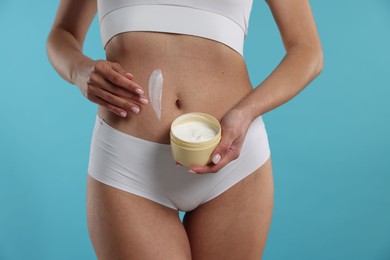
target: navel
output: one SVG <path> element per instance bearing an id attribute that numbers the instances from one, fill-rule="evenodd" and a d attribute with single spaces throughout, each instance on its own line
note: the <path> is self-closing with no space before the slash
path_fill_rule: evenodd
<path id="1" fill-rule="evenodd" d="M 180 109 L 182 107 L 182 103 L 180 99 L 177 99 L 175 103 L 177 108 Z"/>

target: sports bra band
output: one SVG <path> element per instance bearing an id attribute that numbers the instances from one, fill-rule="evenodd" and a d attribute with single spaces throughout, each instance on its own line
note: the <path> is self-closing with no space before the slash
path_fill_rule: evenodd
<path id="1" fill-rule="evenodd" d="M 104 49 L 110 40 L 116 35 L 124 32 L 135 31 L 151 31 L 193 35 L 217 41 L 226 45 L 242 55 L 243 55 L 244 40 L 247 32 L 248 22 L 250 10 L 250 6 L 246 8 L 243 16 L 241 16 L 239 11 L 231 12 L 238 6 L 243 6 L 236 1 L 234 6 L 230 6 L 230 17 L 223 12 L 217 8 L 211 9 L 198 8 L 199 4 L 193 1 L 194 5 L 190 6 L 175 4 L 167 4 L 165 3 L 153 4 L 153 1 L 145 2 L 140 1 L 136 3 L 129 4 L 130 1 L 120 0 L 99 0 L 98 5 L 100 29 Z M 209 3 L 207 0 L 202 3 Z M 250 0 L 244 1 L 252 3 Z M 175 0 L 169 0 L 174 3 Z"/>

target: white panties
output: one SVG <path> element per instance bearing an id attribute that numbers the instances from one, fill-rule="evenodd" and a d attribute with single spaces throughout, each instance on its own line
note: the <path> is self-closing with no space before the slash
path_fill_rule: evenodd
<path id="1" fill-rule="evenodd" d="M 239 158 L 229 163 L 217 173 L 203 174 L 197 174 L 189 173 L 187 167 L 178 167 L 172 156 L 169 144 L 156 143 L 129 135 L 112 127 L 97 115 L 91 142 L 88 174 L 98 181 L 108 185 L 148 199 L 173 209 L 184 211 L 190 211 L 202 204 L 216 197 L 249 175 L 265 163 L 270 155 L 267 133 L 261 116 L 255 119 L 248 130 Z"/>

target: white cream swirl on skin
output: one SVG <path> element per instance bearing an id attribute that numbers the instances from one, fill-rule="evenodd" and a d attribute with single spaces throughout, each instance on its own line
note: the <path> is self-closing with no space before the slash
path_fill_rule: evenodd
<path id="1" fill-rule="evenodd" d="M 159 121 L 161 118 L 161 102 L 162 96 L 163 78 L 162 73 L 160 69 L 155 69 L 151 74 L 148 85 L 149 93 L 149 98 L 154 111 L 155 111 L 156 115 Z"/>
<path id="2" fill-rule="evenodd" d="M 189 122 L 181 124 L 175 126 L 172 130 L 174 135 L 179 138 L 185 141 L 190 142 L 202 142 L 210 140 L 216 136 L 217 135 L 217 131 L 214 126 L 208 124 L 203 122 Z"/>

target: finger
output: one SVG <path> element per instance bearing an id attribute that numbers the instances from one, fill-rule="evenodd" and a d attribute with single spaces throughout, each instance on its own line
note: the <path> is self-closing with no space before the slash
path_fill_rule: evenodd
<path id="1" fill-rule="evenodd" d="M 121 74 L 125 77 L 130 80 L 133 80 L 134 79 L 134 75 L 129 72 L 126 71 L 121 68 L 119 64 L 118 65 L 119 67 L 118 68 L 112 65 L 112 69 L 113 69 L 117 72 Z"/>
<path id="2" fill-rule="evenodd" d="M 126 111 L 131 111 L 137 114 L 139 113 L 140 109 L 136 104 L 131 103 L 120 97 L 116 96 L 113 94 L 103 89 L 93 86 L 89 87 L 94 89 L 94 94 L 101 99 L 114 106 Z"/>
<path id="3" fill-rule="evenodd" d="M 126 71 L 122 72 L 125 73 L 123 75 L 130 80 L 133 80 L 134 79 L 134 75 L 128 72 L 124 72 Z"/>
<path id="4" fill-rule="evenodd" d="M 227 132 L 223 134 L 220 142 L 214 150 L 211 156 L 212 160 L 212 163 L 216 165 L 220 163 L 221 161 L 225 156 L 232 148 L 232 145 L 235 140 L 235 136 L 231 134 L 228 132 Z"/>
<path id="5" fill-rule="evenodd" d="M 131 80 L 135 79 L 134 78 L 134 75 L 131 73 L 124 70 L 119 63 L 112 63 L 111 61 L 111 65 L 114 70 L 120 73 L 126 77 L 127 78 Z"/>
<path id="6" fill-rule="evenodd" d="M 101 106 L 105 108 L 111 112 L 121 117 L 126 117 L 128 112 L 118 107 L 116 107 L 102 99 L 96 96 L 92 96 L 88 98 L 90 100 L 95 103 L 96 103 Z"/>
<path id="7" fill-rule="evenodd" d="M 234 139 L 230 137 L 235 135 L 226 133 L 222 137 L 220 142 L 211 155 L 212 161 L 211 163 L 205 166 L 201 166 L 191 167 L 190 171 L 191 170 L 196 173 L 202 174 L 207 173 L 216 173 L 228 163 L 233 160 L 237 159 L 239 156 L 242 144 L 241 139 L 236 137 L 234 141 L 230 141 Z"/>
<path id="8" fill-rule="evenodd" d="M 143 95 L 143 90 L 138 84 L 131 80 L 135 79 L 134 78 L 134 75 L 124 70 L 120 64 L 115 62 L 110 62 L 111 67 L 112 69 L 120 74 L 121 74 L 126 78 L 130 80 L 136 84 L 139 89 L 141 89 L 142 93 L 138 90 L 137 89 L 137 94 Z"/>
<path id="9" fill-rule="evenodd" d="M 219 171 L 230 162 L 238 158 L 239 156 L 239 151 L 235 150 L 234 151 L 234 148 L 227 152 L 222 160 L 217 164 L 211 163 L 205 166 L 196 166 L 190 167 L 190 169 L 189 170 L 198 174 L 216 173 Z"/>
<path id="10" fill-rule="evenodd" d="M 220 142 L 214 150 L 210 157 L 211 157 L 211 163 L 205 166 L 194 166 L 190 167 L 189 172 L 194 173 L 204 174 L 205 173 L 214 173 L 224 166 L 223 164 L 222 166 L 221 160 L 225 162 L 226 155 L 228 152 L 233 141 L 230 141 L 230 138 L 226 137 L 229 135 L 223 135 L 221 140 Z"/>
<path id="11" fill-rule="evenodd" d="M 94 69 L 97 73 L 103 75 L 104 79 L 105 78 L 112 83 L 123 88 L 127 89 L 135 94 L 141 95 L 145 94 L 142 88 L 135 82 L 129 79 L 114 69 L 112 64 L 109 61 L 109 66 L 105 66 L 97 64 Z"/>
<path id="12" fill-rule="evenodd" d="M 180 167 L 183 166 L 183 165 L 178 162 L 176 162 L 176 166 Z"/>
<path id="13" fill-rule="evenodd" d="M 97 74 L 92 74 L 90 78 L 90 84 L 98 86 L 115 95 L 120 97 L 124 97 L 127 103 L 126 107 L 131 108 L 131 104 L 132 105 L 129 101 L 134 101 L 141 105 L 145 105 L 149 103 L 148 99 L 144 96 L 136 95 L 133 93 L 123 88 L 118 87 L 118 86 L 113 84 L 102 77 L 101 75 Z"/>

